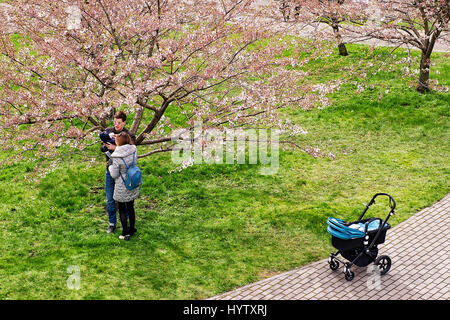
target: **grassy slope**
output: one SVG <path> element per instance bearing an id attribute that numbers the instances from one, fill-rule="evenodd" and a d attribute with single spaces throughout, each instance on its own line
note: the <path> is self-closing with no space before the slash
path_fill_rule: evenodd
<path id="1" fill-rule="evenodd" d="M 435 92 L 422 96 L 399 80 L 399 74 L 396 70 L 375 75 L 370 82 L 376 86 L 356 96 L 354 86 L 345 86 L 332 96 L 334 104 L 322 110 L 287 110 L 289 117 L 309 130 L 309 135 L 295 138 L 300 145 L 318 146 L 322 151 L 333 153 L 337 159 L 315 158 L 286 146 L 280 154 L 280 168 L 277 175 L 262 176 L 257 165 L 197 165 L 175 173 L 167 173 L 174 168 L 169 153 L 141 159 L 140 165 L 144 172 L 144 187 L 141 198 L 136 202 L 138 235 L 132 241 L 124 242 L 117 239 L 119 233 L 110 236 L 105 233 L 107 225 L 103 189 L 104 168 L 102 156 L 91 162 L 89 157 L 98 154 L 96 146 L 83 155 L 73 154 L 56 163 L 45 159 L 25 159 L 14 164 L 7 160 L 8 153 L 0 154 L 0 231 L 3 239 L 0 243 L 0 299 L 196 299 L 205 298 L 286 270 L 326 257 L 332 249 L 326 229 L 326 218 L 331 216 L 355 220 L 371 196 L 378 191 L 392 194 L 397 201 L 398 213 L 390 222 L 395 225 L 447 194 L 449 177 L 449 95 Z M 365 46 L 349 46 L 349 59 L 333 56 L 310 67 L 320 67 L 323 71 L 317 78 L 338 79 L 343 76 L 340 70 L 347 64 L 369 56 Z M 450 60 L 438 53 L 433 60 L 432 77 L 449 86 Z M 67 268 L 72 264 L 81 268 L 81 290 L 67 289 Z M 387 214 L 386 203 L 383 199 L 370 210 L 376 216 Z"/>

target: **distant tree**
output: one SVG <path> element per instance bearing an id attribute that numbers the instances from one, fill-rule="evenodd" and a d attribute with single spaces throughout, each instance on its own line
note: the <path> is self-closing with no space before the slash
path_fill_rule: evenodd
<path id="1" fill-rule="evenodd" d="M 416 47 L 421 51 L 420 68 L 417 90 L 422 93 L 429 91 L 429 75 L 431 63 L 431 55 L 437 39 L 450 45 L 449 36 L 450 0 L 289 0 L 290 7 L 296 6 L 300 7 L 300 13 L 297 18 L 297 22 L 310 24 L 314 22 L 325 23 L 331 27 L 338 45 L 340 55 L 348 55 L 343 38 L 349 39 L 353 42 L 371 39 L 383 40 L 399 46 L 403 45 Z"/>
<path id="2" fill-rule="evenodd" d="M 365 4 L 364 2 L 349 0 L 290 0 L 290 6 L 296 9 L 296 21 L 308 24 L 320 23 L 328 25 L 332 29 L 334 38 L 338 44 L 339 54 L 342 56 L 347 56 L 348 52 L 344 42 L 342 33 L 343 27 L 343 23 L 361 25 L 361 13 Z"/>
<path id="3" fill-rule="evenodd" d="M 437 40 L 445 35 L 446 39 L 440 40 L 449 43 L 448 37 L 450 13 L 450 0 L 375 0 L 373 6 L 367 8 L 366 15 L 369 18 L 363 29 L 365 36 L 379 39 L 400 45 L 406 45 L 416 47 L 421 51 L 420 68 L 417 91 L 423 93 L 429 91 L 429 78 L 431 63 L 431 55 Z M 370 16 L 375 16 L 375 19 L 370 19 Z M 359 32 L 362 30 L 353 30 Z"/>

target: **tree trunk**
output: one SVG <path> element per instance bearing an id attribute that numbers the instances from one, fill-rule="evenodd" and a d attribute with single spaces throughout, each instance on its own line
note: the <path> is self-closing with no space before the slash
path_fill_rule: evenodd
<path id="1" fill-rule="evenodd" d="M 338 43 L 339 55 L 343 56 L 347 56 L 348 54 L 346 47 L 344 43 L 341 35 L 339 31 L 339 27 L 337 24 L 333 24 L 332 26 L 336 39 Z"/>
<path id="2" fill-rule="evenodd" d="M 142 132 L 137 136 L 136 141 L 136 145 L 140 145 L 145 138 L 146 134 L 150 133 L 155 127 L 160 120 L 167 108 L 173 100 L 171 100 L 165 99 L 161 106 L 155 113 L 151 121 L 150 122 Z"/>
<path id="3" fill-rule="evenodd" d="M 419 83 L 416 89 L 419 93 L 424 93 L 429 91 L 429 75 L 431 60 L 430 61 L 430 56 L 426 51 L 422 51 L 421 59 L 420 64 L 420 70 Z"/>
<path id="4" fill-rule="evenodd" d="M 135 135 L 141 122 L 144 111 L 144 109 L 145 108 L 141 107 L 137 109 L 136 114 L 134 120 L 130 129 L 130 132 Z"/>
<path id="5" fill-rule="evenodd" d="M 343 56 L 347 56 L 348 54 L 346 47 L 344 43 L 339 43 L 338 45 L 339 51 L 339 55 Z"/>

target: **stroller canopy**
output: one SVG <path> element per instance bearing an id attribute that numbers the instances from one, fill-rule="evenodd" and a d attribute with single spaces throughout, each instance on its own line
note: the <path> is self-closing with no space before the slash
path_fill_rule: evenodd
<path id="1" fill-rule="evenodd" d="M 365 236 L 365 227 L 366 223 L 358 222 L 360 223 L 353 223 L 349 225 L 344 221 L 340 219 L 330 217 L 327 222 L 328 226 L 327 231 L 333 236 L 344 240 L 362 238 Z M 380 220 L 377 220 L 370 222 L 368 227 L 368 231 L 370 231 L 378 229 L 380 224 Z"/>

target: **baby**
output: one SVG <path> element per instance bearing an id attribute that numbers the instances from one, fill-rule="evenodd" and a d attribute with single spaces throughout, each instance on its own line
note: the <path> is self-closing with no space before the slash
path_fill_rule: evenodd
<path id="1" fill-rule="evenodd" d="M 105 143 L 107 144 L 108 143 L 116 145 L 115 138 L 113 137 L 116 135 L 112 132 L 108 134 L 107 132 L 101 132 L 99 135 L 100 139 Z"/>

